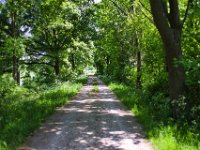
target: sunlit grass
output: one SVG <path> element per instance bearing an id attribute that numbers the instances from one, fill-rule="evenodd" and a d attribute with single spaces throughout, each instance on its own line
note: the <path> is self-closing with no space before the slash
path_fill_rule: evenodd
<path id="1" fill-rule="evenodd" d="M 94 85 L 91 91 L 91 92 L 96 93 L 99 91 L 98 85 Z"/>
<path id="2" fill-rule="evenodd" d="M 181 129 L 176 126 L 178 125 L 171 123 L 170 118 L 156 119 L 154 118 L 156 117 L 152 112 L 150 106 L 142 102 L 144 97 L 145 97 L 141 92 L 137 90 L 122 84 L 114 83 L 110 83 L 109 86 L 115 93 L 124 105 L 134 113 L 143 126 L 146 132 L 148 137 L 156 150 L 199 150 L 200 148 L 200 140 L 194 136 L 194 135 L 191 131 L 187 130 L 183 133 L 179 130 Z M 163 116 L 159 114 L 161 112 L 156 112 L 161 116 Z"/>
<path id="3" fill-rule="evenodd" d="M 12 94 L 8 96 L 7 100 L 7 104 L 3 106 L 5 108 L 0 108 L 1 115 L 0 126 L 0 150 L 15 149 L 22 143 L 24 139 L 34 131 L 34 129 L 38 128 L 45 119 L 45 118 L 53 113 L 56 107 L 60 106 L 68 102 L 72 96 L 76 94 L 82 86 L 82 82 L 83 84 L 87 80 L 83 79 L 78 82 L 71 83 L 69 82 L 58 85 L 53 87 L 46 90 L 41 93 L 36 93 L 22 90 Z"/>
<path id="4" fill-rule="evenodd" d="M 93 83 L 93 87 L 91 91 L 93 93 L 97 93 L 99 90 L 98 81 L 95 79 L 94 78 L 92 85 Z"/>

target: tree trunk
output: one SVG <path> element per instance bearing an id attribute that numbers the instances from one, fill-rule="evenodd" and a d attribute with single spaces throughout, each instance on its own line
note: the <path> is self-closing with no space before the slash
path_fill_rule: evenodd
<path id="1" fill-rule="evenodd" d="M 142 74 L 141 69 L 141 64 L 142 66 L 141 61 L 141 51 L 139 49 L 139 43 L 138 34 L 136 30 L 135 32 L 135 44 L 134 44 L 136 48 L 137 52 L 136 59 L 137 57 L 137 69 L 136 82 L 135 80 L 136 84 L 136 88 L 139 89 L 142 87 L 141 84 L 141 74 L 142 76 L 141 72 Z M 130 8 L 130 12 L 134 12 L 134 14 L 136 14 L 133 3 L 134 3 L 134 0 L 130 0 L 131 7 Z M 133 41 L 134 43 L 134 39 L 132 39 Z"/>
<path id="2" fill-rule="evenodd" d="M 137 53 L 137 74 L 136 85 L 137 89 L 141 89 L 142 85 L 141 87 L 141 74 L 142 76 L 141 71 L 141 53 L 139 50 Z"/>
<path id="3" fill-rule="evenodd" d="M 75 68 L 75 60 L 74 53 L 71 53 L 71 61 L 72 69 L 74 72 Z"/>
<path id="4" fill-rule="evenodd" d="M 60 62 L 59 58 L 56 58 L 54 68 L 56 77 L 57 76 L 61 75 L 60 74 Z"/>
<path id="5" fill-rule="evenodd" d="M 14 51 L 13 49 L 12 58 L 12 66 L 13 64 L 12 73 L 13 78 L 19 86 L 20 83 L 20 81 L 19 77 L 20 79 L 19 70 L 19 63 L 16 53 L 16 47 L 14 42 L 13 45 L 12 44 Z M 12 11 L 14 12 L 11 12 L 11 36 L 14 40 L 16 37 L 16 11 Z M 12 0 L 12 4 L 14 7 L 14 0 Z"/>
<path id="6" fill-rule="evenodd" d="M 141 51 L 139 49 L 139 43 L 137 34 L 136 32 L 135 44 L 136 50 L 137 48 L 137 56 L 136 54 L 137 60 L 137 68 L 136 83 L 136 88 L 140 89 L 141 87 Z"/>
<path id="7" fill-rule="evenodd" d="M 163 6 L 163 1 L 159 0 L 150 0 L 150 3 L 153 16 L 155 24 L 161 36 L 162 40 L 164 44 L 166 57 L 166 64 L 168 72 L 169 89 L 169 93 L 172 100 L 175 100 L 179 98 L 179 96 L 183 94 L 184 90 L 185 73 L 183 68 L 179 65 L 175 65 L 175 60 L 180 61 L 182 60 L 182 56 L 181 41 L 181 30 L 179 11 L 178 4 L 177 0 L 169 0 L 170 12 L 169 14 L 166 14 L 165 8 Z M 179 111 L 177 105 L 173 105 L 173 115 L 176 119 L 178 116 Z"/>
<path id="8" fill-rule="evenodd" d="M 12 63 L 13 66 L 12 71 L 12 75 L 14 80 L 16 81 L 17 77 L 16 75 L 17 73 L 17 58 L 15 54 L 15 52 L 13 52 Z"/>
<path id="9" fill-rule="evenodd" d="M 117 77 L 119 80 L 119 81 L 123 83 L 124 81 L 125 83 L 125 65 L 126 67 L 125 62 L 126 64 L 125 60 L 127 59 L 126 54 L 126 52 L 124 50 L 124 46 L 122 42 L 120 42 L 121 44 L 121 49 L 119 57 L 119 68 Z"/>
<path id="10" fill-rule="evenodd" d="M 110 60 L 110 56 L 106 56 L 106 71 L 107 75 L 109 71 Z"/>
<path id="11" fill-rule="evenodd" d="M 20 85 L 20 77 L 19 64 L 19 59 L 15 56 L 17 55 L 13 54 L 13 58 L 12 63 L 13 67 L 12 72 L 13 79 L 16 81 L 17 85 Z"/>
<path id="12" fill-rule="evenodd" d="M 16 80 L 18 85 L 20 85 L 20 75 L 19 62 L 19 58 L 17 58 L 16 61 Z"/>

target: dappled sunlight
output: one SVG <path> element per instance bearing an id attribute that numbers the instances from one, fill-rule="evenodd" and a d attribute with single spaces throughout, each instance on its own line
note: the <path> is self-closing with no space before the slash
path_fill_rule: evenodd
<path id="1" fill-rule="evenodd" d="M 145 149 L 145 147 L 150 147 L 148 141 L 147 143 L 144 134 L 140 125 L 135 120 L 130 112 L 126 110 L 124 106 L 117 100 L 112 91 L 102 83 L 100 83 L 99 88 L 99 92 L 95 93 L 92 96 L 90 93 L 92 89 L 92 85 L 86 85 L 76 97 L 68 104 L 62 107 L 57 109 L 57 113 L 50 117 L 42 127 L 31 137 L 27 141 L 24 145 L 30 148 L 39 149 L 65 149 L 69 150 L 80 149 L 92 150 L 99 149 L 107 150 L 118 149 L 122 149 L 126 150 L 133 149 Z"/>

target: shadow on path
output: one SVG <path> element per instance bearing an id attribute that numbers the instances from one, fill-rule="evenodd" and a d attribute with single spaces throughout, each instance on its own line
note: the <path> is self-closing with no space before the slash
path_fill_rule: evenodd
<path id="1" fill-rule="evenodd" d="M 93 76 L 89 77 L 88 84 L 82 88 L 78 95 L 76 95 L 70 103 L 62 107 L 57 109 L 57 112 L 53 115 L 44 123 L 42 127 L 35 132 L 31 138 L 30 136 L 20 149 L 24 149 L 51 150 L 100 150 L 98 149 L 107 150 L 151 150 L 152 148 L 149 142 L 145 138 L 144 134 L 141 127 L 137 122 L 133 116 L 117 99 L 113 92 L 98 79 Z M 92 83 L 95 79 L 99 84 L 99 92 L 95 93 L 91 91 L 93 87 Z"/>

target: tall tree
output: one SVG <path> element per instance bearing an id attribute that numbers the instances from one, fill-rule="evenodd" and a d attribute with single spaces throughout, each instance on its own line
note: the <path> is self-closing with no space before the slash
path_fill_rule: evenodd
<path id="1" fill-rule="evenodd" d="M 53 66 L 55 73 L 56 77 L 60 75 L 60 68 L 62 63 L 64 63 L 63 58 L 68 57 L 66 56 L 67 50 L 67 49 L 72 41 L 72 32 L 74 28 L 74 27 L 73 23 L 77 21 L 80 14 L 79 15 L 80 12 L 75 4 L 71 2 L 57 1 L 44 1 L 40 4 L 41 3 L 36 3 L 36 7 L 35 5 L 37 11 L 32 11 L 35 13 L 31 14 L 35 16 L 33 17 L 32 36 L 33 34 L 32 39 L 33 40 L 31 46 L 32 47 L 28 52 L 29 54 L 41 56 L 39 57 L 34 57 L 35 60 L 30 60 L 29 64 L 39 63 L 36 61 L 40 61 L 41 64 L 47 64 L 51 66 Z M 51 16 L 48 15 L 50 12 Z M 40 13 L 37 12 L 39 11 Z"/>
<path id="2" fill-rule="evenodd" d="M 26 7 L 27 1 L 25 0 L 13 1 L 15 0 L 6 0 L 2 5 L 3 7 L 1 12 L 2 22 L 2 27 L 5 37 L 3 46 L 5 50 L 3 51 L 7 51 L 7 53 L 11 52 L 12 58 L 12 73 L 13 79 L 18 83 L 16 84 L 20 84 L 20 71 L 19 67 L 20 65 L 19 60 L 23 53 L 22 51 L 24 51 L 23 44 L 23 39 L 22 34 L 23 36 L 24 32 L 26 29 L 23 17 L 26 11 Z"/>
<path id="3" fill-rule="evenodd" d="M 181 37 L 182 30 L 183 28 L 183 23 L 185 22 L 181 22 L 180 15 L 178 0 L 166 0 L 168 1 L 160 0 L 149 0 L 155 24 L 161 36 L 162 40 L 164 44 L 166 56 L 166 63 L 168 72 L 169 88 L 169 92 L 170 96 L 174 101 L 174 99 L 178 99 L 180 95 L 182 95 L 184 91 L 185 73 L 183 67 L 180 65 L 175 65 L 175 61 L 179 61 L 179 63 L 182 59 Z M 176 104 L 173 111 L 174 117 L 177 117 L 178 113 L 178 108 Z M 189 0 L 188 5 L 189 5 L 190 0 Z"/>

